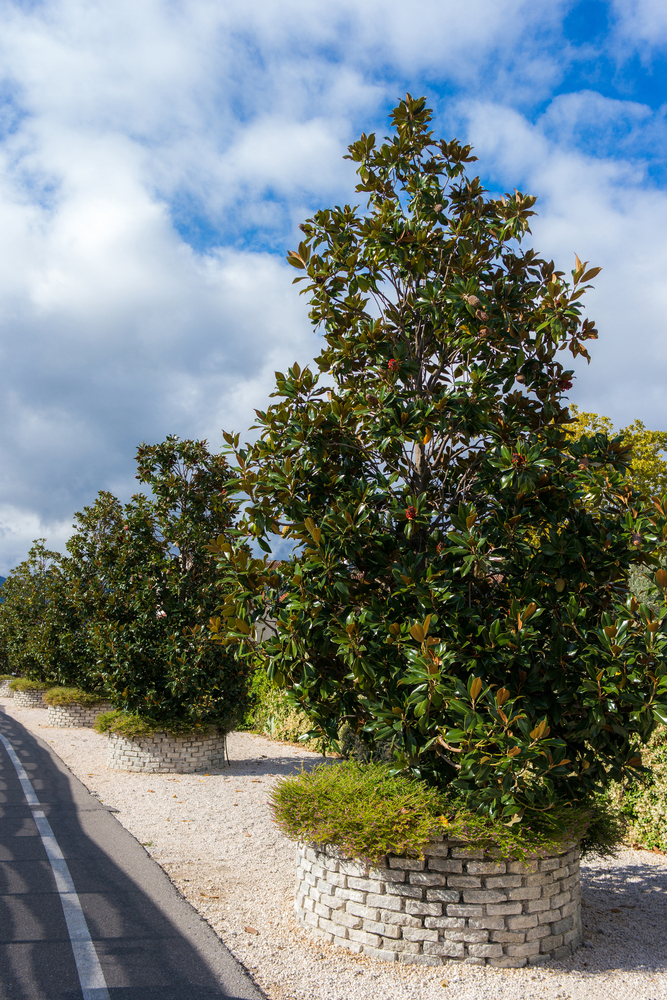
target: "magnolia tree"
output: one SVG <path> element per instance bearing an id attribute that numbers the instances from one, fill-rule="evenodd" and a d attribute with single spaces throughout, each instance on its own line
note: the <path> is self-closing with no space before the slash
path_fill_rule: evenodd
<path id="1" fill-rule="evenodd" d="M 34 542 L 25 561 L 11 571 L 3 587 L 0 608 L 0 642 L 8 668 L 14 672 L 48 684 L 80 685 L 86 679 L 90 662 L 85 637 L 85 628 L 72 592 L 69 560 L 59 553 L 48 550 L 42 538 Z"/>
<path id="2" fill-rule="evenodd" d="M 159 723 L 187 725 L 210 724 L 231 725 L 245 706 L 248 668 L 228 651 L 210 643 L 209 619 L 224 596 L 215 562 L 206 548 L 211 535 L 227 533 L 236 511 L 223 486 L 229 475 L 225 458 L 210 454 L 205 442 L 183 441 L 171 436 L 161 444 L 137 449 L 138 480 L 149 487 L 152 495 L 137 494 L 125 506 L 110 493 L 100 493 L 95 503 L 76 516 L 75 533 L 68 543 L 74 585 L 82 617 L 86 622 L 90 654 L 89 680 L 97 686 L 104 686 L 117 706 Z"/>
<path id="3" fill-rule="evenodd" d="M 344 719 L 370 744 L 390 740 L 397 766 L 453 790 L 482 813 L 512 821 L 565 800 L 578 801 L 610 780 L 636 775 L 641 767 L 640 747 L 667 712 L 664 611 L 657 615 L 627 593 L 628 568 L 634 563 L 653 565 L 667 529 L 662 503 L 646 508 L 625 477 L 629 454 L 619 437 L 567 435 L 569 413 L 563 399 L 573 382 L 562 352 L 588 358 L 585 343 L 598 335 L 592 321 L 581 317 L 580 297 L 598 270 L 576 260 L 571 280 L 531 249 L 522 249 L 535 199 L 518 193 L 491 199 L 467 169 L 474 159 L 469 146 L 434 139 L 425 101 L 406 98 L 392 113 L 393 134 L 381 145 L 365 134 L 349 148 L 368 208 L 323 209 L 302 226 L 303 242 L 288 257 L 311 300 L 311 319 L 325 337 L 316 372 L 295 365 L 277 378 L 275 401 L 258 419 L 256 443 L 241 447 L 238 436 L 225 435 L 236 460 L 234 488 L 248 500 L 236 547 L 218 540 L 219 561 L 237 582 L 216 625 L 220 640 L 264 661 L 270 677 L 288 688 L 319 730 L 333 740 Z M 295 547 L 283 563 L 249 558 L 243 546 L 250 539 L 269 552 L 276 534 Z M 663 607 L 667 573 L 657 573 Z"/>

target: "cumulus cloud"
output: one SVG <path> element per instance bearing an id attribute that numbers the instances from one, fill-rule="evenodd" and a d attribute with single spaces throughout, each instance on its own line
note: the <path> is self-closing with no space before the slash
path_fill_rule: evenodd
<path id="1" fill-rule="evenodd" d="M 538 217 L 532 225 L 534 246 L 567 273 L 573 266 L 575 253 L 603 269 L 586 298 L 586 312 L 596 319 L 601 339 L 589 347 L 593 362 L 589 367 L 580 361 L 575 367 L 579 376 L 572 397 L 582 408 L 606 413 L 620 426 L 640 416 L 649 426 L 664 427 L 664 385 L 667 378 L 667 292 L 663 278 L 667 265 L 667 248 L 663 237 L 667 223 L 667 194 L 646 180 L 646 168 L 630 159 L 595 157 L 569 145 L 567 139 L 580 115 L 580 101 L 573 102 L 573 119 L 567 122 L 566 102 L 555 101 L 534 124 L 513 110 L 483 103 L 466 106 L 469 135 L 499 187 L 515 185 L 538 195 Z M 604 127 L 617 113 L 621 127 L 628 117 L 647 121 L 646 109 L 618 107 L 618 102 L 605 102 L 595 94 L 585 117 L 597 110 Z M 554 138 L 553 120 L 566 121 L 564 143 Z"/>
<path id="2" fill-rule="evenodd" d="M 44 0 L 39 4 L 6 3 L 0 11 L 0 319 L 2 330 L 0 476 L 0 574 L 14 563 L 32 536 L 63 544 L 72 514 L 104 487 L 126 497 L 134 488 L 132 455 L 138 442 L 162 440 L 168 433 L 208 438 L 217 448 L 221 426 L 244 431 L 272 388 L 274 369 L 308 361 L 319 349 L 283 255 L 298 237 L 297 224 L 320 205 L 355 200 L 353 167 L 341 157 L 360 130 L 386 132 L 386 112 L 403 92 L 429 93 L 443 122 L 457 124 L 477 144 L 493 183 L 529 186 L 543 196 L 536 238 L 552 254 L 589 256 L 606 268 L 591 306 L 611 328 L 596 364 L 597 380 L 580 383 L 601 409 L 612 412 L 604 379 L 614 377 L 626 330 L 658 353 L 645 392 L 636 365 L 624 382 L 630 416 L 654 414 L 661 368 L 662 253 L 657 234 L 664 221 L 664 200 L 655 185 L 656 149 L 664 148 L 664 117 L 639 101 L 611 100 L 592 90 L 567 93 L 566 74 L 583 54 L 564 39 L 563 22 L 573 0 L 539 4 L 525 0 L 419 0 L 408 7 L 398 0 L 333 0 L 325 7 L 313 0 L 169 0 L 115 0 Z M 627 5 L 617 0 L 617 27 L 641 41 L 654 14 L 649 3 Z M 643 281 L 640 303 L 627 296 Z"/>
<path id="3" fill-rule="evenodd" d="M 645 54 L 665 46 L 667 42 L 667 9 L 661 0 L 612 0 L 611 7 L 617 19 L 616 29 L 618 38 L 624 48 L 640 49 Z"/>

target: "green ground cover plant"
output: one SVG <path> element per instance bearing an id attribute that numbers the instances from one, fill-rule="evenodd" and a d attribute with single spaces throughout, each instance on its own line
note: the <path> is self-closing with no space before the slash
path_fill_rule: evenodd
<path id="1" fill-rule="evenodd" d="M 10 684 L 10 688 L 15 691 L 21 691 L 44 690 L 46 686 L 44 681 L 22 677 L 13 679 Z"/>
<path id="2" fill-rule="evenodd" d="M 45 691 L 44 698 L 45 702 L 51 706 L 78 704 L 84 706 L 92 706 L 107 700 L 105 694 L 101 692 L 93 692 L 85 691 L 79 688 L 71 687 L 61 687 L 60 686 L 50 688 Z"/>
<path id="3" fill-rule="evenodd" d="M 396 770 L 459 796 L 474 814 L 533 827 L 572 802 L 584 809 L 609 784 L 642 776 L 642 750 L 658 722 L 667 720 L 667 571 L 660 569 L 667 529 L 667 507 L 658 497 L 654 504 L 627 480 L 631 452 L 625 440 L 597 431 L 572 439 L 567 399 L 574 373 L 565 367 L 566 356 L 587 357 L 587 343 L 598 336 L 593 321 L 582 316 L 582 297 L 598 270 L 576 259 L 570 277 L 523 245 L 536 199 L 518 192 L 492 198 L 470 171 L 471 147 L 434 138 L 425 101 L 408 97 L 392 112 L 392 133 L 382 144 L 365 134 L 349 148 L 367 210 L 347 205 L 319 211 L 302 226 L 303 241 L 288 257 L 310 299 L 312 323 L 323 333 L 324 346 L 312 369 L 295 365 L 277 376 L 272 405 L 259 412 L 252 442 L 225 434 L 234 463 L 229 486 L 246 504 L 234 538 L 222 537 L 212 546 L 230 590 L 214 628 L 220 641 L 266 667 L 267 674 L 312 721 L 313 733 L 336 745 L 343 721 L 372 749 L 389 740 Z M 627 584 L 635 567 L 647 567 L 651 602 L 634 599 Z M 268 552 L 278 539 L 294 549 L 281 563 L 248 556 L 248 541 Z M 275 621 L 268 635 L 255 626 Z"/>
<path id="4" fill-rule="evenodd" d="M 422 781 L 396 774 L 388 764 L 347 761 L 318 767 L 280 781 L 272 794 L 271 803 L 274 818 L 279 827 L 290 839 L 319 844 L 333 844 L 350 856 L 375 864 L 388 854 L 419 856 L 430 840 L 443 837 L 483 848 L 493 855 L 523 860 L 557 854 L 574 842 L 582 841 L 590 852 L 609 854 L 620 841 L 620 829 L 611 812 L 598 803 L 584 808 L 559 807 L 547 823 L 506 825 L 482 816 Z"/>
<path id="5" fill-rule="evenodd" d="M 173 720 L 159 721 L 133 713 L 117 710 L 112 710 L 97 716 L 93 727 L 99 734 L 115 734 L 131 739 L 138 739 L 164 732 L 174 737 L 183 738 L 195 736 L 205 737 L 216 731 L 217 727 L 211 724 L 194 723 L 190 724 L 181 720 Z"/>

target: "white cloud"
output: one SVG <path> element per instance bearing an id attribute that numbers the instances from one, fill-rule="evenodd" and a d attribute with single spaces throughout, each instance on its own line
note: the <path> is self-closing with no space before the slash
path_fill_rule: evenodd
<path id="1" fill-rule="evenodd" d="M 644 52 L 664 46 L 667 42 L 667 8 L 662 0 L 612 0 L 611 6 L 617 19 L 617 34 L 622 45 L 640 48 Z"/>
<path id="2" fill-rule="evenodd" d="M 282 253 L 298 235 L 296 225 L 317 206 L 355 199 L 352 165 L 341 156 L 360 130 L 386 132 L 386 110 L 400 93 L 463 89 L 477 104 L 470 114 L 470 133 L 503 182 L 512 187 L 524 175 L 545 205 L 536 236 L 556 253 L 604 256 L 611 291 L 596 293 L 614 331 L 640 316 L 643 331 L 659 329 L 663 254 L 656 236 L 665 213 L 635 161 L 617 162 L 618 150 L 649 144 L 665 124 L 640 104 L 610 103 L 592 93 L 564 95 L 552 102 L 536 127 L 512 109 L 547 101 L 576 55 L 561 38 L 561 22 L 571 0 L 540 4 L 523 0 L 420 0 L 408 6 L 398 0 L 298 0 L 144 0 L 44 0 L 39 4 L 5 4 L 0 10 L 0 319 L 3 332 L 0 409 L 0 509 L 8 532 L 0 540 L 0 574 L 32 531 L 62 539 L 71 514 L 103 487 L 125 495 L 134 488 L 132 456 L 140 440 L 156 441 L 170 434 L 209 437 L 216 447 L 222 425 L 244 431 L 272 388 L 273 369 L 313 357 L 318 348 Z M 645 290 L 639 312 L 624 311 L 623 291 L 640 272 L 620 268 L 630 240 L 635 263 L 646 256 Z M 603 355 L 612 360 L 622 335 L 613 333 Z M 644 401 L 652 398 L 631 378 L 626 383 Z M 435 103 L 444 118 L 449 102 L 436 94 Z M 202 245 L 186 234 L 205 230 Z"/>
<path id="3" fill-rule="evenodd" d="M 0 504 L 0 544 L 2 555 L 0 559 L 0 576 L 6 576 L 8 572 L 26 557 L 29 549 L 34 540 L 48 536 L 48 547 L 56 551 L 64 551 L 67 539 L 71 533 L 71 518 L 60 522 L 44 521 L 37 515 L 18 507 Z"/>
<path id="4" fill-rule="evenodd" d="M 595 158 L 549 140 L 541 127 L 550 120 L 550 111 L 534 126 L 518 113 L 491 104 L 468 106 L 469 136 L 486 163 L 492 162 L 498 185 L 521 185 L 528 193 L 539 193 L 538 217 L 533 224 L 533 243 L 541 253 L 567 272 L 573 267 L 574 253 L 603 269 L 586 298 L 586 312 L 596 319 L 601 338 L 590 346 L 592 365 L 577 364 L 578 378 L 571 397 L 585 409 L 606 413 L 622 426 L 638 417 L 657 429 L 665 427 L 664 386 L 667 379 L 667 288 L 663 280 L 667 269 L 667 247 L 663 238 L 667 223 L 667 194 L 646 182 L 644 169 L 631 161 Z"/>

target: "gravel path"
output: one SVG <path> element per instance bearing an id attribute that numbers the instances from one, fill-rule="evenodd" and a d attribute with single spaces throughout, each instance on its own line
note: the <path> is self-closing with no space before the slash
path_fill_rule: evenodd
<path id="1" fill-rule="evenodd" d="M 496 970 L 452 964 L 441 968 L 392 966 L 357 956 L 312 939 L 293 919 L 294 846 L 272 826 L 267 799 L 271 787 L 282 776 L 322 759 L 316 754 L 245 733 L 233 733 L 229 739 L 230 768 L 207 775 L 150 775 L 114 772 L 106 768 L 106 738 L 88 729 L 58 729 L 45 726 L 46 712 L 41 709 L 15 709 L 10 699 L 0 699 L 0 707 L 46 741 L 86 786 L 117 812 L 117 819 L 143 844 L 190 902 L 203 915 L 272 1000 L 569 1000 L 667 1000 L 667 856 L 624 849 L 613 862 L 589 862 L 582 866 L 585 946 L 565 962 L 518 970 Z"/>

